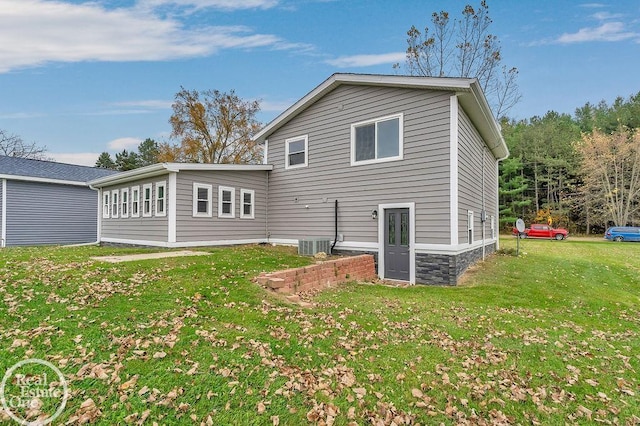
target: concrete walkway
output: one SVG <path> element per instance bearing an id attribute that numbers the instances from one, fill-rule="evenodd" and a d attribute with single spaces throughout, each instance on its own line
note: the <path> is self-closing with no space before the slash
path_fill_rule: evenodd
<path id="1" fill-rule="evenodd" d="M 209 255 L 212 253 L 186 250 L 182 251 L 177 251 L 153 253 L 147 253 L 116 256 L 109 256 L 91 257 L 92 260 L 114 263 L 126 262 L 133 261 L 177 257 L 194 256 Z"/>

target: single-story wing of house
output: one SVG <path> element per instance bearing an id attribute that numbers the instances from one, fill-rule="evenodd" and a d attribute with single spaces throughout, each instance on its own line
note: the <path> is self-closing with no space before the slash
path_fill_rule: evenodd
<path id="1" fill-rule="evenodd" d="M 477 79 L 350 74 L 334 74 L 269 123 L 254 138 L 264 146 L 264 165 L 177 164 L 164 163 L 100 178 L 89 183 L 100 190 L 100 241 L 170 247 L 238 244 L 264 242 L 295 245 L 309 244 L 341 253 L 371 253 L 376 256 L 379 277 L 415 283 L 454 284 L 467 267 L 498 248 L 498 162 L 509 153 Z"/>
<path id="2" fill-rule="evenodd" d="M 11 246 L 88 243 L 97 241 L 97 212 L 98 192 L 89 187 L 87 181 L 117 173 L 110 170 L 55 162 L 7 156 L 0 156 L 0 211 L 1 247 Z"/>

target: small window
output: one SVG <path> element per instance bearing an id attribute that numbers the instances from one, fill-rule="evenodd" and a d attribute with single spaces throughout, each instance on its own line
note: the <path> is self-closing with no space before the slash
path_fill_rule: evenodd
<path id="1" fill-rule="evenodd" d="M 285 169 L 304 167 L 308 166 L 308 135 L 298 137 L 285 139 L 285 146 L 286 154 Z"/>
<path id="2" fill-rule="evenodd" d="M 129 189 L 127 188 L 123 188 L 120 195 L 121 199 L 121 217 L 126 218 L 128 217 L 129 213 Z"/>
<path id="3" fill-rule="evenodd" d="M 197 183 L 193 183 L 193 217 L 212 217 L 212 185 L 203 184 Z"/>
<path id="4" fill-rule="evenodd" d="M 403 158 L 403 114 L 394 115 L 358 123 L 351 125 L 351 165 L 364 164 L 385 161 L 399 160 Z"/>
<path id="5" fill-rule="evenodd" d="M 155 192 L 156 190 L 155 199 L 155 216 L 166 216 L 166 182 L 162 181 L 155 184 Z"/>
<path id="6" fill-rule="evenodd" d="M 118 190 L 114 190 L 112 191 L 111 200 L 112 204 L 111 217 L 114 218 L 118 218 Z"/>
<path id="7" fill-rule="evenodd" d="M 241 189 L 240 193 L 241 201 L 241 206 L 240 219 L 254 219 L 254 202 L 255 194 L 254 190 Z"/>
<path id="8" fill-rule="evenodd" d="M 467 224 L 468 240 L 469 244 L 473 243 L 474 233 L 474 215 L 473 211 L 468 211 L 467 218 Z"/>
<path id="9" fill-rule="evenodd" d="M 218 203 L 218 218 L 235 218 L 235 188 L 219 186 Z"/>
<path id="10" fill-rule="evenodd" d="M 110 193 L 109 191 L 105 191 L 104 193 L 103 191 L 103 202 L 102 217 L 105 218 L 109 218 L 110 216 Z"/>
<path id="11" fill-rule="evenodd" d="M 139 217 L 140 212 L 139 209 L 140 187 L 139 186 L 135 186 L 131 188 L 131 217 Z"/>
<path id="12" fill-rule="evenodd" d="M 145 184 L 143 187 L 143 216 L 146 217 L 150 217 L 152 214 L 151 205 L 152 201 L 152 184 Z"/>

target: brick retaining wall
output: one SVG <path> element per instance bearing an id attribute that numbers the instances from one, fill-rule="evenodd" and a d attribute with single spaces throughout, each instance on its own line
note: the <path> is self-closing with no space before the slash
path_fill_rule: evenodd
<path id="1" fill-rule="evenodd" d="M 373 280 L 377 278 L 374 259 L 373 255 L 361 255 L 320 262 L 309 266 L 284 270 L 270 273 L 261 273 L 256 279 L 259 284 L 278 293 L 290 294 L 307 291 L 327 288 L 344 282 Z"/>

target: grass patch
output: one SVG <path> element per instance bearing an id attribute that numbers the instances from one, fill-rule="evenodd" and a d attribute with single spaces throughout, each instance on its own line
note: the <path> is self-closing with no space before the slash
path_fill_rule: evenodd
<path id="1" fill-rule="evenodd" d="M 396 288 L 366 284 L 349 284 L 317 295 L 311 310 L 285 303 L 251 282 L 259 272 L 307 265 L 312 259 L 299 257 L 289 248 L 256 246 L 207 249 L 212 255 L 108 264 L 90 260 L 90 256 L 141 253 L 149 250 L 102 247 L 4 249 L 0 261 L 0 372 L 27 358 L 47 359 L 59 368 L 69 383 L 71 397 L 57 422 L 75 424 L 87 420 L 99 424 L 146 423 L 175 424 L 244 424 L 373 423 L 570 424 L 596 422 L 637 425 L 640 408 L 640 244 L 618 244 L 596 241 L 521 241 L 519 258 L 514 255 L 516 239 L 504 238 L 502 251 L 474 269 L 461 286 Z"/>

